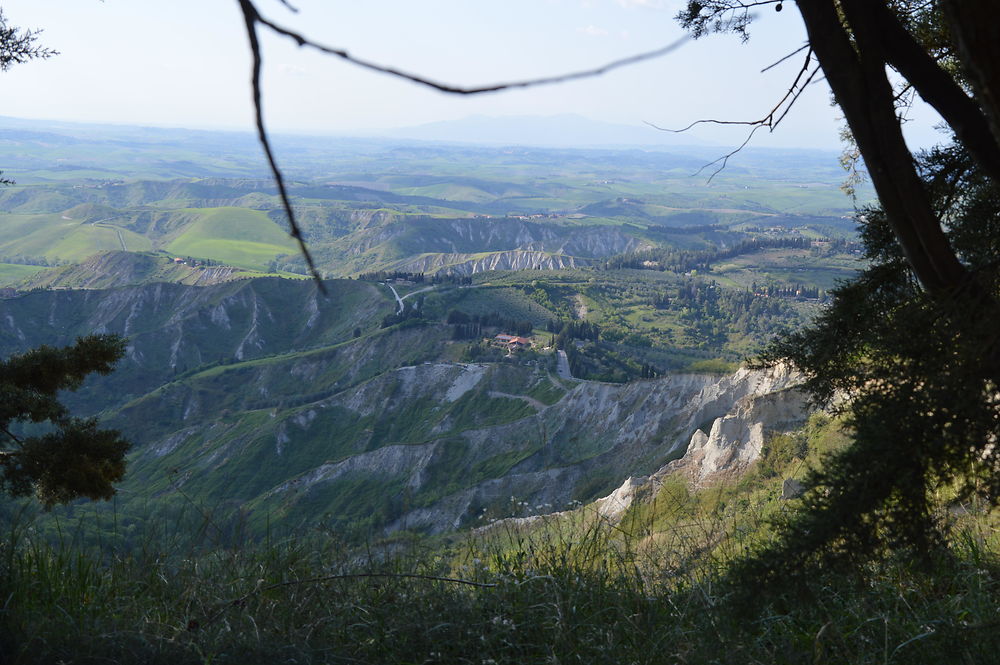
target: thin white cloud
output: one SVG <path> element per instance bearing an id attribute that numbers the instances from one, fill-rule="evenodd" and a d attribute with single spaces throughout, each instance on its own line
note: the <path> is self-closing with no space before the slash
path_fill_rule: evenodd
<path id="1" fill-rule="evenodd" d="M 277 64 L 277 70 L 282 74 L 286 76 L 299 77 L 306 76 L 307 72 L 305 68 L 295 65 L 286 63 Z"/>
<path id="2" fill-rule="evenodd" d="M 578 32 L 591 36 L 605 36 L 609 34 L 608 30 L 593 25 L 589 25 L 585 27 L 577 28 Z"/>
<path id="3" fill-rule="evenodd" d="M 663 0 L 617 0 L 618 4 L 626 8 L 639 7 L 653 9 L 660 9 L 664 7 L 664 3 Z"/>

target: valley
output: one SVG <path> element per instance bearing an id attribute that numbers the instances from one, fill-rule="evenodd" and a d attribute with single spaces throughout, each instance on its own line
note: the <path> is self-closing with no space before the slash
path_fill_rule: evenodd
<path id="1" fill-rule="evenodd" d="M 899 665 L 996 663 L 1000 643 L 1000 339 L 1000 75 L 995 2 L 644 0 L 500 3 L 345 3 L 240 0 L 236 3 L 52 3 L 0 2 L 0 68 L 7 97 L 0 126 L 0 665 L 92 664 L 711 665 L 734 663 Z"/>
<path id="2" fill-rule="evenodd" d="M 60 346 L 88 333 L 116 333 L 128 339 L 126 356 L 111 376 L 94 378 L 64 400 L 81 415 L 97 415 L 135 443 L 116 508 L 134 529 L 197 505 L 211 508 L 219 523 L 291 531 L 324 525 L 352 539 L 384 538 L 398 532 L 440 534 L 512 513 L 510 497 L 550 510 L 607 495 L 630 476 L 649 476 L 683 455 L 696 431 L 706 436 L 747 400 L 791 399 L 799 406 L 742 426 L 730 443 L 752 440 L 758 455 L 763 433 L 801 424 L 805 408 L 791 378 L 734 371 L 774 335 L 799 326 L 822 308 L 828 290 L 861 266 L 849 199 L 831 194 L 839 177 L 818 154 L 755 153 L 711 179 L 690 175 L 704 163 L 705 148 L 667 151 L 496 148 L 335 140 L 286 144 L 292 200 L 326 285 L 321 295 L 287 234 L 274 188 L 245 144 L 225 135 L 188 143 L 192 159 L 136 176 L 135 162 L 162 153 L 162 143 L 118 137 L 119 149 L 64 134 L 0 129 L 0 166 L 19 170 L 19 183 L 0 192 L 0 354 L 6 356 L 42 344 Z M 53 172 L 24 157 L 62 143 L 74 165 Z M 228 155 L 226 163 L 193 154 L 221 144 Z"/>

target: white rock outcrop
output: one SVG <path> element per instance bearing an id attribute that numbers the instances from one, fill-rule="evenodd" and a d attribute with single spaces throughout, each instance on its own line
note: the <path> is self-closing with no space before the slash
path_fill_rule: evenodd
<path id="1" fill-rule="evenodd" d="M 593 505 L 599 515 L 613 522 L 618 521 L 635 499 L 638 489 L 646 485 L 649 479 L 645 477 L 634 477 L 630 476 L 611 494 L 595 501 Z"/>
<path id="2" fill-rule="evenodd" d="M 728 413 L 714 419 L 708 434 L 698 428 L 691 437 L 685 455 L 679 460 L 665 467 L 665 471 L 684 471 L 695 486 L 701 486 L 723 473 L 741 473 L 760 456 L 767 432 L 793 429 L 803 423 L 807 410 L 806 397 L 794 387 L 800 378 L 785 367 L 768 370 L 771 375 L 761 377 L 760 389 L 751 392 L 736 401 Z"/>
<path id="3" fill-rule="evenodd" d="M 743 370 L 703 389 L 699 397 L 686 406 L 691 414 L 689 422 L 735 397 L 724 414 L 712 419 L 708 434 L 701 428 L 695 429 L 688 442 L 686 451 L 682 457 L 666 465 L 648 478 L 629 478 L 611 494 L 594 502 L 594 507 L 600 515 L 612 521 L 619 519 L 631 504 L 640 488 L 651 485 L 654 493 L 668 475 L 683 474 L 694 488 L 702 487 L 724 478 L 739 475 L 759 458 L 767 435 L 772 432 L 792 430 L 802 425 L 808 413 L 807 397 L 796 387 L 801 383 L 801 376 L 785 365 L 765 370 Z"/>

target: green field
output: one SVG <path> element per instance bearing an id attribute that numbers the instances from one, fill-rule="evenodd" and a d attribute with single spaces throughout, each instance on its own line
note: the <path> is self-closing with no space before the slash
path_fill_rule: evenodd
<path id="1" fill-rule="evenodd" d="M 167 251 L 184 256 L 208 258 L 240 267 L 262 270 L 266 270 L 270 261 L 280 255 L 294 252 L 297 246 L 290 237 L 263 213 L 244 209 L 230 208 L 199 210 L 199 219 L 185 228 L 184 233 L 164 246 Z"/>
<path id="2" fill-rule="evenodd" d="M 0 286 L 8 286 L 16 283 L 50 269 L 43 266 L 24 265 L 4 263 L 0 263 Z"/>
<path id="3" fill-rule="evenodd" d="M 293 152 L 288 165 L 290 193 L 319 272 L 330 277 L 357 277 L 364 273 L 393 270 L 467 279 L 486 265 L 497 272 L 475 274 L 473 288 L 442 287 L 407 302 L 424 302 L 421 321 L 441 323 L 451 311 L 521 323 L 552 333 L 579 319 L 599 327 L 600 342 L 577 340 L 594 376 L 632 378 L 647 364 L 658 372 L 736 362 L 782 329 L 799 325 L 821 305 L 748 296 L 750 286 L 797 287 L 826 291 L 857 270 L 852 203 L 837 187 L 842 176 L 833 156 L 794 151 L 750 152 L 709 182 L 707 176 L 691 176 L 706 150 L 683 154 L 606 150 L 523 150 L 314 141 Z M 111 147 L 98 141 L 86 169 L 107 168 L 107 180 L 81 178 L 79 169 L 31 171 L 19 186 L 0 191 L 0 263 L 79 264 L 36 286 L 97 288 L 154 281 L 198 283 L 207 267 L 228 266 L 273 274 L 306 275 L 306 264 L 283 225 L 284 217 L 271 180 L 246 175 L 252 148 L 224 135 L 210 139 L 229 145 L 226 161 L 206 156 L 195 160 L 198 142 L 181 151 L 131 142 L 141 131 Z M 189 266 L 144 265 L 119 259 L 89 262 L 89 257 L 123 249 L 133 252 L 161 252 L 153 263 L 176 257 L 194 259 Z M 139 156 L 161 159 L 157 179 L 125 173 L 126 162 Z M 203 173 L 177 178 L 182 156 Z M 44 158 L 47 148 L 28 141 L 20 148 Z M 7 268 L 5 280 L 19 281 L 29 268 Z M 104 268 L 123 273 L 94 279 L 87 273 Z M 468 353 L 461 347 L 448 349 L 447 358 L 462 359 Z M 243 277 L 239 271 L 219 275 L 221 280 Z M 15 157 L 9 146 L 0 146 L 0 156 Z M 510 270 L 539 264 L 548 270 Z M 809 241 L 828 241 L 815 249 Z"/>
<path id="4" fill-rule="evenodd" d="M 323 274 L 344 277 L 382 269 L 468 272 L 474 264 L 514 267 L 513 252 L 529 251 L 557 259 L 549 265 L 590 265 L 641 245 L 696 250 L 728 246 L 773 225 L 812 239 L 853 237 L 853 202 L 837 188 L 843 177 L 834 155 L 801 151 L 747 150 L 711 180 L 696 168 L 712 159 L 710 149 L 679 149 L 675 152 L 620 150 L 554 150 L 400 145 L 374 140 L 283 139 L 294 147 L 284 161 L 291 197 L 299 212 L 305 236 Z M 11 263 L 76 263 L 105 250 L 160 251 L 251 269 L 306 274 L 295 243 L 287 235 L 279 201 L 253 141 L 239 135 L 190 133 L 175 129 L 149 137 L 143 129 L 90 127 L 79 136 L 64 128 L 46 128 L 45 141 L 15 132 L 0 148 L 0 159 L 19 184 L 0 192 L 0 261 Z M 823 265 L 811 280 L 829 287 L 842 266 Z M 796 280 L 795 266 L 763 266 L 779 280 Z M 746 281 L 736 265 L 731 273 L 719 272 L 720 281 L 735 285 Z M 495 220 L 487 233 L 480 228 L 483 219 Z M 688 233 L 691 226 L 706 227 L 699 234 Z M 864 189 L 858 202 L 871 195 Z"/>
<path id="5" fill-rule="evenodd" d="M 712 267 L 711 274 L 737 287 L 746 288 L 754 283 L 763 284 L 772 281 L 788 285 L 800 284 L 825 290 L 832 289 L 838 282 L 851 278 L 863 265 L 860 257 L 841 254 L 820 255 L 807 250 L 783 249 L 753 253 L 722 262 Z"/>

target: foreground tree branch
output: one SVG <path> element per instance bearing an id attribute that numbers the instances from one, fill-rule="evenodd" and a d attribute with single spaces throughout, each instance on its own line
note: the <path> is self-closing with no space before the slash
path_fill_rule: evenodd
<path id="1" fill-rule="evenodd" d="M 924 99 L 935 106 L 986 173 L 1000 179 L 1000 93 L 978 95 L 976 99 L 969 97 L 954 75 L 944 70 L 903 26 L 895 12 L 931 12 L 930 4 L 896 3 L 891 8 L 882 0 L 800 0 L 796 3 L 807 30 L 810 47 L 816 55 L 862 155 L 887 216 L 911 268 L 925 288 L 934 291 L 966 288 L 969 276 L 949 244 L 938 218 L 929 203 L 900 130 L 894 95 L 885 70 L 888 65 L 899 71 Z M 994 2 L 948 0 L 953 29 L 970 73 L 981 72 L 972 81 L 981 90 L 1000 90 L 1000 62 Z M 690 2 L 677 18 L 697 36 L 718 31 L 734 31 L 745 39 L 751 18 L 746 3 L 735 0 L 701 0 Z"/>
<path id="2" fill-rule="evenodd" d="M 258 26 L 264 26 L 276 34 L 289 38 L 301 47 L 307 47 L 327 55 L 339 58 L 359 67 L 399 78 L 449 94 L 470 95 L 496 92 L 504 90 L 542 86 L 601 76 L 613 70 L 662 57 L 680 48 L 690 38 L 685 36 L 661 48 L 612 61 L 598 67 L 546 77 L 478 86 L 463 87 L 444 83 L 390 66 L 381 65 L 352 55 L 346 50 L 323 45 L 308 38 L 300 33 L 284 27 L 262 16 L 251 0 L 237 0 L 243 16 L 252 56 L 252 70 L 251 79 L 257 134 L 277 186 L 288 221 L 291 235 L 296 239 L 312 276 L 321 290 L 325 293 L 325 289 L 291 205 L 283 175 L 275 159 L 263 117 L 260 80 L 262 60 L 262 53 L 258 37 Z M 281 0 L 284 5 L 293 11 L 297 11 L 285 1 Z"/>
<path id="3" fill-rule="evenodd" d="M 115 430 L 98 429 L 96 419 L 73 418 L 59 399 L 60 391 L 78 389 L 89 374 L 108 374 L 125 351 L 125 340 L 109 335 L 92 335 L 77 339 L 74 345 L 62 348 L 41 347 L 0 361 L 0 490 L 14 496 L 36 495 L 46 507 L 84 497 L 92 499 L 108 499 L 115 493 L 113 484 L 122 478 L 125 470 L 125 456 L 130 444 Z M 48 423 L 48 432 L 35 436 L 15 434 L 11 426 L 18 423 Z"/>
<path id="4" fill-rule="evenodd" d="M 877 193 L 879 204 L 864 209 L 858 217 L 868 265 L 857 277 L 835 289 L 833 302 L 811 325 L 776 342 L 760 361 L 763 365 L 789 361 L 805 374 L 805 387 L 816 403 L 828 406 L 841 415 L 852 444 L 832 454 L 806 476 L 802 510 L 789 513 L 773 542 L 735 566 L 733 575 L 779 585 L 818 566 L 855 564 L 897 552 L 929 564 L 946 539 L 945 502 L 979 498 L 987 508 L 1000 505 L 1000 398 L 1000 333 L 1000 172 L 1000 40 L 994 0 L 945 0 L 935 3 L 900 0 L 796 0 L 809 39 Z M 936 108 L 956 137 L 952 144 L 913 156 L 903 139 L 900 97 L 911 89 Z M 724 28 L 746 12 L 738 0 L 690 0 L 679 20 L 696 32 Z M 887 69 L 903 77 L 894 92 Z M 745 23 L 732 29 L 745 36 Z"/>
<path id="5" fill-rule="evenodd" d="M 866 48 L 875 51 L 882 60 L 900 73 L 928 104 L 935 108 L 986 172 L 1000 180 L 1000 148 L 991 132 L 986 118 L 979 106 L 913 37 L 902 25 L 894 14 L 883 3 L 864 0 L 843 0 L 842 4 L 856 34 L 863 33 L 866 37 Z M 994 6 L 992 21 L 996 21 Z"/>
<path id="6" fill-rule="evenodd" d="M 994 143 L 1000 144 L 1000 24 L 997 19 L 997 5 L 991 0 L 941 0 L 941 5 L 948 20 L 961 59 L 965 66 L 973 89 L 989 122 Z"/>
<path id="7" fill-rule="evenodd" d="M 41 30 L 24 29 L 9 25 L 1 8 L 0 10 L 0 71 L 6 71 L 11 67 L 17 64 L 22 64 L 33 59 L 45 59 L 59 54 L 55 50 L 40 45 L 36 43 Z M 12 185 L 16 183 L 11 179 L 2 176 L 4 171 L 0 171 L 0 186 Z"/>
<path id="8" fill-rule="evenodd" d="M 290 227 L 289 233 L 297 241 L 310 273 L 322 293 L 326 294 L 326 288 L 317 269 L 313 258 L 305 242 L 301 228 L 296 219 L 295 213 L 290 201 L 283 175 L 275 159 L 263 118 L 260 80 L 262 64 L 261 51 L 256 28 L 260 18 L 251 2 L 247 0 L 239 0 L 242 9 L 252 55 L 252 66 L 251 83 L 255 114 L 255 122 L 259 141 L 266 157 L 277 187 Z"/>
<path id="9" fill-rule="evenodd" d="M 783 96 L 764 116 L 756 120 L 722 120 L 710 118 L 697 120 L 680 129 L 672 129 L 661 127 L 648 121 L 644 123 L 657 130 L 673 133 L 683 133 L 700 124 L 733 125 L 747 126 L 751 128 L 743 142 L 736 148 L 699 168 L 693 175 L 697 176 L 706 169 L 716 164 L 721 164 L 708 178 L 709 183 L 721 172 L 725 169 L 730 158 L 743 150 L 750 142 L 757 131 L 762 128 L 767 128 L 769 132 L 773 132 L 792 109 L 801 95 L 811 83 L 820 70 L 819 65 L 811 68 L 813 61 L 813 53 L 810 45 L 806 44 L 760 71 L 763 73 L 775 67 L 803 50 L 807 51 L 803 65 Z"/>
<path id="10" fill-rule="evenodd" d="M 880 56 L 879 36 L 862 16 L 850 13 L 851 5 L 845 2 L 843 8 L 849 24 L 854 29 L 852 42 L 842 23 L 832 0 L 802 0 L 798 5 L 811 43 L 864 159 L 873 183 L 902 249 L 921 283 L 930 290 L 958 289 L 966 282 L 966 272 L 953 251 L 927 198 L 902 134 L 893 102 L 893 92 L 885 71 L 886 62 Z"/>
<path id="11" fill-rule="evenodd" d="M 37 40 L 40 30 L 22 29 L 8 24 L 1 8 L 0 11 L 0 71 L 7 71 L 10 67 L 27 62 L 33 59 L 43 59 L 58 55 L 57 51 L 37 44 Z"/>

